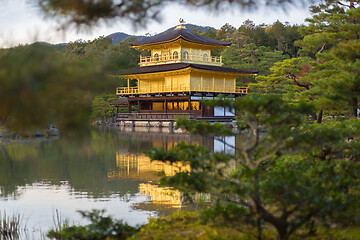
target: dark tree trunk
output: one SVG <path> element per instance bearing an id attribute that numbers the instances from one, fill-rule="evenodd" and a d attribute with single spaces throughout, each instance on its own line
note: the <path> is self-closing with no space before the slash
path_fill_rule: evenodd
<path id="1" fill-rule="evenodd" d="M 357 97 L 356 96 L 352 98 L 352 109 L 353 115 L 356 119 L 357 117 L 358 102 L 358 101 Z"/>
<path id="2" fill-rule="evenodd" d="M 323 114 L 323 110 L 320 110 L 317 120 L 317 123 L 321 124 L 322 122 Z"/>
<path id="3" fill-rule="evenodd" d="M 262 217 L 258 216 L 257 223 L 257 240 L 262 240 L 262 231 L 261 218 Z"/>
<path id="4" fill-rule="evenodd" d="M 265 221 L 271 224 L 276 228 L 278 235 L 278 239 L 281 240 L 287 240 L 289 236 L 288 227 L 286 220 L 280 218 L 273 215 L 268 212 L 263 208 L 257 210 L 260 210 L 262 217 Z"/>
<path id="5" fill-rule="evenodd" d="M 260 218 L 269 223 L 275 227 L 277 231 L 279 240 L 287 240 L 289 236 L 288 228 L 288 224 L 286 219 L 278 217 L 272 214 L 265 209 L 262 205 L 259 197 L 260 196 L 255 193 L 255 194 L 252 198 L 255 205 L 254 207 L 258 213 Z"/>

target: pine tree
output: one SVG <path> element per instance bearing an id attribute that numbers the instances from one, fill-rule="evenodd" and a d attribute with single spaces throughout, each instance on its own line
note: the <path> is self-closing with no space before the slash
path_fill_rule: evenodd
<path id="1" fill-rule="evenodd" d="M 321 94 L 324 100 L 330 103 L 342 103 L 343 107 L 351 110 L 353 116 L 357 117 L 357 110 L 359 106 L 360 82 L 360 76 L 359 72 L 360 66 L 360 2 L 359 0 L 341 1 L 327 0 L 320 5 L 311 7 L 312 18 L 308 19 L 309 26 L 303 27 L 301 31 L 305 35 L 304 39 L 296 43 L 302 48 L 301 53 L 306 54 L 315 58 L 311 68 L 315 70 L 307 77 L 316 79 L 316 83 L 313 90 L 316 94 Z"/>

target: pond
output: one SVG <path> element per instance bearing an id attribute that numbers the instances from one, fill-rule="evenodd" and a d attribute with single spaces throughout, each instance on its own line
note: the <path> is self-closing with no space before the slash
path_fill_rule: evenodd
<path id="1" fill-rule="evenodd" d="M 123 128 L 106 128 L 102 129 L 93 129 L 85 136 L 69 138 L 21 140 L 6 141 L 0 138 L 0 212 L 8 215 L 19 214 L 26 225 L 28 239 L 37 239 L 55 226 L 56 218 L 68 219 L 70 223 L 81 224 L 87 223 L 77 211 L 88 211 L 94 209 L 104 209 L 107 215 L 113 216 L 117 219 L 122 219 L 131 225 L 144 224 L 150 216 L 166 215 L 181 208 L 180 193 L 159 187 L 157 173 L 163 171 L 168 175 L 176 174 L 177 167 L 158 162 L 151 162 L 144 151 L 153 147 L 160 147 L 168 149 L 181 141 L 203 145 L 215 150 L 223 150 L 225 147 L 213 139 L 181 133 L 167 133 L 158 129 L 140 129 L 134 130 Z M 184 163 L 181 168 L 190 169 Z"/>

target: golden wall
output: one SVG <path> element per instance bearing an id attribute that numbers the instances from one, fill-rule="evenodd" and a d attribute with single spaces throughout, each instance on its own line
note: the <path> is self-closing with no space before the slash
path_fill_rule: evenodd
<path id="1" fill-rule="evenodd" d="M 181 75 L 165 76 L 165 86 L 171 90 L 175 90 L 180 89 L 180 90 L 185 89 L 187 88 L 189 91 L 190 83 L 190 74 L 185 74 Z"/>
<path id="2" fill-rule="evenodd" d="M 161 91 L 165 83 L 164 79 L 162 79 L 156 78 L 158 79 L 144 80 L 139 80 L 139 91 L 142 92 L 157 92 Z"/>
<path id="3" fill-rule="evenodd" d="M 235 92 L 235 83 L 236 79 L 234 77 L 221 75 L 215 74 L 207 74 L 193 73 L 192 72 L 190 81 L 191 83 L 191 90 L 193 91 L 200 90 L 204 90 L 223 92 Z"/>
<path id="4" fill-rule="evenodd" d="M 139 79 L 139 92 L 149 92 L 186 91 L 203 91 L 226 92 L 235 92 L 235 83 L 236 79 L 234 77 L 220 74 L 212 73 L 214 74 L 198 73 L 187 73 L 189 74 L 173 75 L 167 75 L 162 78 L 158 77 L 153 79 Z"/>

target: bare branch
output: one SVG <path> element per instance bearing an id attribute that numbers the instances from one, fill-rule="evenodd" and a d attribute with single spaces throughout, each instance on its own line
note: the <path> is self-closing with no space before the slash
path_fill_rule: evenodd
<path id="1" fill-rule="evenodd" d="M 326 41 L 322 46 L 321 49 L 316 53 L 320 54 L 324 49 L 326 45 Z"/>
<path id="2" fill-rule="evenodd" d="M 302 83 L 296 80 L 296 78 L 295 74 L 288 72 L 289 73 L 285 74 L 285 77 L 292 79 L 296 85 L 300 87 L 304 87 L 307 90 L 311 89 L 310 88 L 310 84 Z"/>

